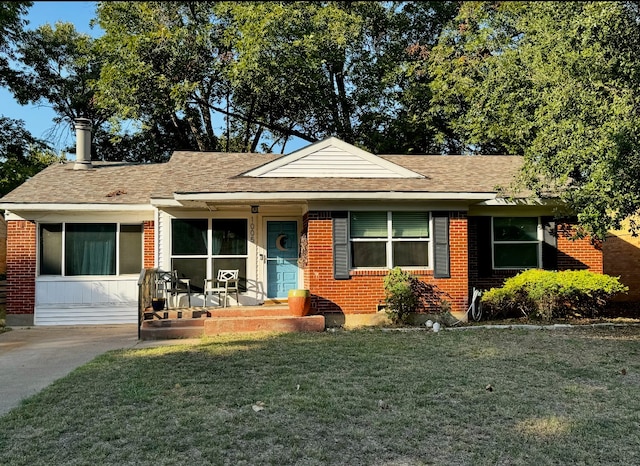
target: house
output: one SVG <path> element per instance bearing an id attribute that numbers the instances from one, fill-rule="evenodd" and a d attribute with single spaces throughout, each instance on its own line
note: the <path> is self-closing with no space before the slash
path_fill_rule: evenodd
<path id="1" fill-rule="evenodd" d="M 587 240 L 570 241 L 572 222 L 554 220 L 557 204 L 551 200 L 502 199 L 495 187 L 510 185 L 523 160 L 515 156 L 374 155 L 332 137 L 286 155 L 233 153 L 175 152 L 167 163 L 151 164 L 92 162 L 87 158 L 90 129 L 78 123 L 78 161 L 50 166 L 0 200 L 8 225 L 8 281 L 7 324 L 16 325 L 99 324 L 137 322 L 137 282 L 141 268 L 158 267 L 191 279 L 193 306 L 202 305 L 203 280 L 214 277 L 218 269 L 240 269 L 240 304 L 246 306 L 286 297 L 290 288 L 305 288 L 311 290 L 313 312 L 324 315 L 328 324 L 346 319 L 374 317 L 384 301 L 383 280 L 389 269 L 398 265 L 416 275 L 450 305 L 453 312 L 464 318 L 472 289 L 499 286 L 505 278 L 527 268 L 603 270 L 602 250 Z"/>

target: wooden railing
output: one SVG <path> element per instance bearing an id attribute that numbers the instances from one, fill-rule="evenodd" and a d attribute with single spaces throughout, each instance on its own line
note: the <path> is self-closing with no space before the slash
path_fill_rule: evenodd
<path id="1" fill-rule="evenodd" d="M 154 278 L 157 269 L 153 268 L 146 268 L 141 270 L 138 282 L 139 293 L 138 294 L 138 314 L 139 319 L 138 328 L 138 339 L 140 339 L 140 330 L 144 317 L 145 309 L 151 306 L 152 299 L 155 288 L 155 282 Z"/>

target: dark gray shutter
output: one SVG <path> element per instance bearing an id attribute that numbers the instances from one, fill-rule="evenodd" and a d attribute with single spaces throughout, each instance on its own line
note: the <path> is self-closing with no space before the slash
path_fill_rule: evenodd
<path id="1" fill-rule="evenodd" d="M 348 219 L 348 212 L 332 212 L 333 222 L 333 251 L 334 273 L 334 279 L 341 280 L 350 279 L 349 248 Z"/>
<path id="2" fill-rule="evenodd" d="M 478 276 L 482 278 L 491 277 L 493 273 L 492 240 L 492 226 L 491 217 L 485 216 L 478 217 L 474 217 L 476 224 L 476 239 Z"/>
<path id="3" fill-rule="evenodd" d="M 433 234 L 434 248 L 434 278 L 450 278 L 450 259 L 449 236 L 449 218 L 447 213 L 442 213 L 438 212 L 433 214 L 434 216 L 433 220 L 434 230 Z"/>
<path id="4" fill-rule="evenodd" d="M 553 217 L 547 216 L 541 218 L 542 225 L 544 230 L 542 248 L 542 268 L 546 270 L 557 270 L 557 242 L 556 223 Z"/>

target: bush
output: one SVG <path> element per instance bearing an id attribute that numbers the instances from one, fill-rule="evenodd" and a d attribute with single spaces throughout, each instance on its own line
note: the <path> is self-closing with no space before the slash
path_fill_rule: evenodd
<path id="1" fill-rule="evenodd" d="M 414 278 L 410 273 L 403 271 L 398 267 L 394 267 L 384 279 L 384 286 L 387 309 L 387 314 L 393 323 L 406 323 L 409 314 L 416 308 L 418 302 L 418 298 L 414 292 L 414 288 L 413 284 Z"/>
<path id="2" fill-rule="evenodd" d="M 619 282 L 619 278 L 591 272 L 586 270 L 557 272 L 531 269 L 506 280 L 502 288 L 493 288 L 482 295 L 482 302 L 486 307 L 489 315 L 496 317 L 505 317 L 515 314 L 545 320 L 575 316 L 595 317 L 600 314 L 611 297 L 619 293 L 628 291 L 628 287 Z"/>

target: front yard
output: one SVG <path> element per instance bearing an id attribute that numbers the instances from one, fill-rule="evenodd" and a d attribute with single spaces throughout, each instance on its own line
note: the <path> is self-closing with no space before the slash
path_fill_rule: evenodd
<path id="1" fill-rule="evenodd" d="M 640 327 L 622 327 L 532 331 L 469 329 L 433 333 L 422 330 L 330 332 L 320 334 L 242 335 L 211 338 L 196 346 L 179 345 L 108 353 L 59 381 L 0 419 L 0 465 L 85 465 L 265 464 L 344 465 L 496 464 L 639 464 L 640 456 Z"/>

